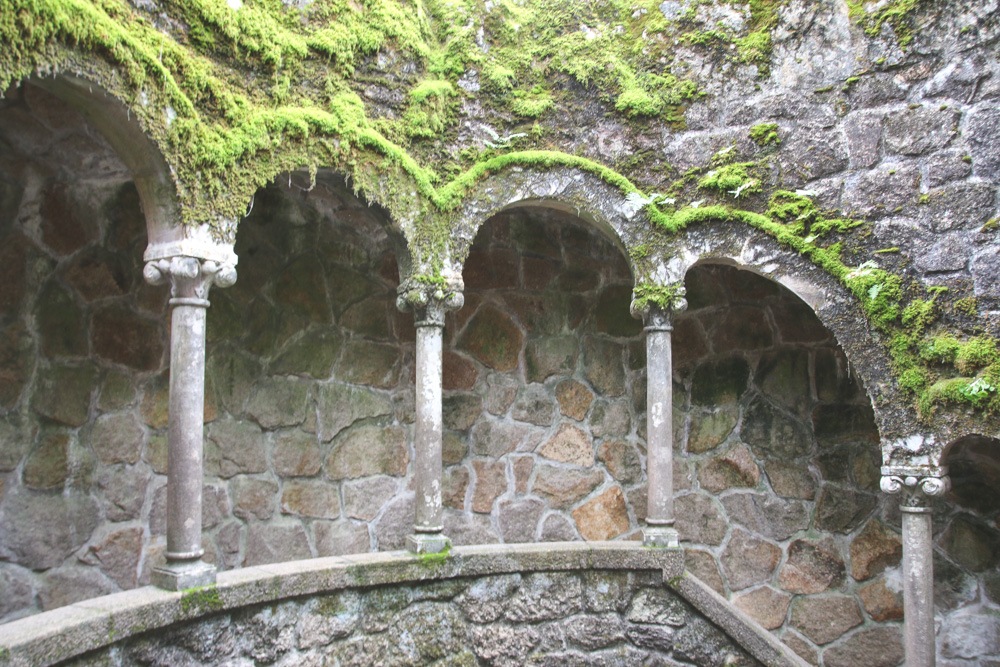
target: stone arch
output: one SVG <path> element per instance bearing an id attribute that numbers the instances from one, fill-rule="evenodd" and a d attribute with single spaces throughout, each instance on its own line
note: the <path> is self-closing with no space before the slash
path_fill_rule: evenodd
<path id="1" fill-rule="evenodd" d="M 835 278 L 800 254 L 788 250 L 772 237 L 749 226 L 731 222 L 717 221 L 689 228 L 674 257 L 662 262 L 653 272 L 666 283 L 679 280 L 692 266 L 707 262 L 727 263 L 752 272 L 787 288 L 811 309 L 819 320 L 834 336 L 845 352 L 873 407 L 886 463 L 891 451 L 899 450 L 901 442 L 916 435 L 923 441 L 928 428 L 920 423 L 912 402 L 904 397 L 893 375 L 891 361 L 886 350 L 872 333 L 854 295 Z"/>
<path id="2" fill-rule="evenodd" d="M 571 214 L 598 231 L 614 244 L 625 257 L 633 277 L 636 272 L 627 250 L 634 242 L 634 220 L 641 219 L 620 191 L 591 173 L 575 168 L 561 167 L 545 171 L 530 169 L 513 169 L 492 175 L 476 185 L 465 198 L 457 214 L 452 233 L 452 260 L 460 275 L 469 250 L 481 226 L 501 210 L 522 207 L 547 207 Z"/>

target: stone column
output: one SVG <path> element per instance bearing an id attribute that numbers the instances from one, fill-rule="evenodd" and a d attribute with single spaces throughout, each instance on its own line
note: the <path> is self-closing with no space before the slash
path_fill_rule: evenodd
<path id="1" fill-rule="evenodd" d="M 934 667 L 936 659 L 933 584 L 933 543 L 931 498 L 945 494 L 951 487 L 946 467 L 935 469 L 932 476 L 927 470 L 904 469 L 892 466 L 883 466 L 880 487 L 887 494 L 901 494 L 900 505 L 902 524 L 904 616 L 904 634 L 906 667 Z"/>
<path id="2" fill-rule="evenodd" d="M 668 547 L 679 547 L 679 537 L 674 525 L 672 393 L 672 325 L 674 314 L 686 308 L 685 300 L 680 300 L 672 308 L 662 308 L 654 303 L 634 301 L 632 305 L 633 316 L 641 317 L 645 324 L 647 360 L 647 457 L 648 503 L 646 524 L 643 530 L 643 542 L 645 546 Z"/>
<path id="3" fill-rule="evenodd" d="M 400 310 L 414 312 L 416 331 L 416 360 L 414 459 L 415 489 L 415 513 L 414 534 L 406 536 L 407 549 L 414 553 L 437 553 L 447 550 L 452 542 L 443 534 L 442 475 L 442 343 L 445 313 L 462 307 L 464 299 L 460 289 L 445 289 L 439 286 L 405 285 L 400 287 L 397 305 Z"/>
<path id="4" fill-rule="evenodd" d="M 149 283 L 156 285 L 169 283 L 171 287 L 171 308 L 167 507 L 167 549 L 165 565 L 154 568 L 151 578 L 154 585 L 170 590 L 180 590 L 215 583 L 215 567 L 201 560 L 203 461 L 203 442 L 206 321 L 209 289 L 213 283 L 223 288 L 234 284 L 236 277 L 235 266 L 187 256 L 177 256 L 147 262 L 143 275 Z"/>

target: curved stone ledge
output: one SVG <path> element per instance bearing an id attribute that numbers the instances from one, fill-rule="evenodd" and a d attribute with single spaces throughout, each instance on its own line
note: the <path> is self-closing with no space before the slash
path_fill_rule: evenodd
<path id="1" fill-rule="evenodd" d="M 768 665 L 803 665 L 795 654 L 695 578 L 685 572 L 682 549 L 649 549 L 635 544 L 615 542 L 581 542 L 456 547 L 445 556 L 416 557 L 404 552 L 372 553 L 280 563 L 220 573 L 217 585 L 175 593 L 148 587 L 84 601 L 0 626 L 0 666 L 47 665 L 68 661 L 116 645 L 123 645 L 147 633 L 147 637 L 196 625 L 206 618 L 260 605 L 307 599 L 314 596 L 389 585 L 410 586 L 450 580 L 515 574 L 525 576 L 540 573 L 646 573 L 646 580 L 662 591 L 664 584 L 758 662 Z"/>

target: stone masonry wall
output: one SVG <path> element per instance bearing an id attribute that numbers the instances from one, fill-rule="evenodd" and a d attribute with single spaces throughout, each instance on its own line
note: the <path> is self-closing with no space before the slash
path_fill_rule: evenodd
<path id="1" fill-rule="evenodd" d="M 433 583 L 364 588 L 240 609 L 126 641 L 70 664 L 105 665 L 216 665 L 242 663 L 314 666 L 323 664 L 352 665 L 585 665 L 696 664 L 708 667 L 760 665 L 681 597 L 664 587 L 660 571 L 618 572 L 594 570 L 583 573 L 543 572 L 452 579 Z"/>

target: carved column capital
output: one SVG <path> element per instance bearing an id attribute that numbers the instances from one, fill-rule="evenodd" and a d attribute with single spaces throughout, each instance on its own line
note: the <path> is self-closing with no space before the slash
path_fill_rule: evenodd
<path id="1" fill-rule="evenodd" d="M 186 256 L 174 256 L 150 261 L 146 263 L 143 273 L 145 280 L 152 285 L 171 284 L 171 305 L 183 305 L 208 306 L 208 294 L 212 284 L 224 288 L 232 285 L 237 281 L 236 265 Z"/>
<path id="2" fill-rule="evenodd" d="M 464 304 L 463 285 L 433 284 L 427 284 L 414 281 L 406 281 L 398 289 L 396 306 L 401 312 L 413 312 L 416 327 L 429 326 L 444 327 L 446 312 L 460 309 Z"/>
<path id="3" fill-rule="evenodd" d="M 672 331 L 674 317 L 687 308 L 687 301 L 680 297 L 671 306 L 666 308 L 655 302 L 645 299 L 634 299 L 631 304 L 630 311 L 633 317 L 642 320 L 646 331 Z"/>
<path id="4" fill-rule="evenodd" d="M 951 489 L 951 481 L 946 468 L 939 468 L 932 471 L 900 468 L 892 466 L 883 466 L 880 487 L 883 492 L 891 495 L 900 494 L 900 506 L 905 509 L 910 508 L 920 511 L 916 508 L 924 508 L 929 512 L 929 501 L 934 497 L 941 497 Z"/>

